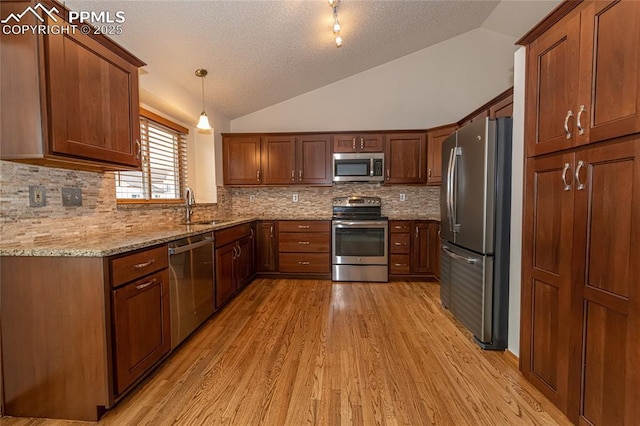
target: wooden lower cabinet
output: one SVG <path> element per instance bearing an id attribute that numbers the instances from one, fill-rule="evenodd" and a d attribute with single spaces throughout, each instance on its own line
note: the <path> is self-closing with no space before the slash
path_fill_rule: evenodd
<path id="1" fill-rule="evenodd" d="M 278 268 L 277 267 L 277 221 L 258 221 L 256 225 L 256 264 L 257 272 L 264 273 L 277 272 Z"/>
<path id="2" fill-rule="evenodd" d="M 215 294 L 215 307 L 219 308 L 231 299 L 236 293 L 247 285 L 253 278 L 256 272 L 255 255 L 255 235 L 254 224 L 246 223 L 221 230 L 215 232 L 215 267 L 216 271 Z"/>
<path id="3" fill-rule="evenodd" d="M 301 221 L 278 221 L 278 248 L 279 252 L 278 261 L 280 273 L 302 275 L 308 274 L 321 275 L 329 275 L 331 271 L 330 221 Z"/>
<path id="4" fill-rule="evenodd" d="M 401 276 L 420 278 L 431 276 L 439 277 L 439 240 L 438 235 L 439 223 L 434 221 L 400 221 L 392 220 L 389 224 L 390 231 L 389 236 L 390 245 L 389 250 L 390 255 L 389 268 L 389 274 L 393 276 Z"/>
<path id="5" fill-rule="evenodd" d="M 111 291 L 112 293 L 113 332 L 115 363 L 115 386 L 117 394 L 121 394 L 131 385 L 169 352 L 171 347 L 169 284 L 169 278 L 168 269 L 161 271 Z"/>
<path id="6" fill-rule="evenodd" d="M 640 369 L 636 368 L 640 359 L 640 294 L 637 278 L 640 274 L 640 175 L 640 138 L 529 160 L 527 166 L 523 255 L 523 278 L 520 367 L 524 375 L 575 422 L 597 425 L 637 425 L 637 401 L 640 396 Z"/>

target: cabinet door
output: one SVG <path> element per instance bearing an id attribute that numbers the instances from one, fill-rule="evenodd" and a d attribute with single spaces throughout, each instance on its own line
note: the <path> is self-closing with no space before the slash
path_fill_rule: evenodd
<path id="1" fill-rule="evenodd" d="M 457 126 L 453 125 L 452 126 L 441 128 L 428 132 L 428 144 L 427 165 L 428 169 L 427 172 L 427 185 L 440 185 L 442 178 L 442 143 L 451 133 L 455 131 L 456 127 Z"/>
<path id="2" fill-rule="evenodd" d="M 276 260 L 277 256 L 276 239 L 276 222 L 272 221 L 261 222 L 263 221 L 257 223 L 256 241 L 257 255 L 257 268 L 258 272 L 276 272 L 277 270 Z"/>
<path id="3" fill-rule="evenodd" d="M 356 145 L 360 153 L 361 152 L 384 152 L 384 135 L 380 134 L 363 134 L 358 136 L 357 143 Z"/>
<path id="4" fill-rule="evenodd" d="M 426 183 L 426 165 L 427 157 L 426 134 L 422 133 L 400 133 L 398 134 L 389 134 L 386 138 L 386 152 L 385 156 L 386 168 L 386 183 L 417 184 Z"/>
<path id="5" fill-rule="evenodd" d="M 526 148 L 526 156 L 533 156 L 560 150 L 572 147 L 574 134 L 578 131 L 574 125 L 575 115 L 579 112 L 575 109 L 578 86 L 578 56 L 580 29 L 580 14 L 574 13 L 566 16 L 553 27 L 529 46 L 527 71 L 525 132 Z"/>
<path id="6" fill-rule="evenodd" d="M 112 291 L 114 351 L 115 351 L 116 394 L 120 394 L 124 391 L 166 354 L 170 351 L 170 323 L 169 284 L 168 272 L 166 269 Z"/>
<path id="7" fill-rule="evenodd" d="M 297 143 L 297 174 L 296 178 L 298 183 L 315 185 L 330 185 L 332 182 L 331 155 L 331 141 L 330 136 L 325 135 L 307 136 L 296 137 Z"/>
<path id="8" fill-rule="evenodd" d="M 261 184 L 261 145 L 259 136 L 249 136 L 245 137 L 223 137 L 223 179 L 225 185 L 256 185 Z"/>
<path id="9" fill-rule="evenodd" d="M 235 263 L 237 252 L 235 242 L 224 246 L 215 250 L 216 262 L 215 302 L 217 308 L 219 308 L 235 294 L 236 288 L 236 278 Z"/>
<path id="10" fill-rule="evenodd" d="M 333 153 L 348 153 L 357 152 L 356 141 L 357 135 L 353 134 L 341 134 L 333 136 Z"/>
<path id="11" fill-rule="evenodd" d="M 636 1 L 599 1 L 589 3 L 582 13 L 581 18 L 579 99 L 577 106 L 582 132 L 578 131 L 577 140 L 580 145 L 640 132 L 640 42 L 640 3 Z"/>
<path id="12" fill-rule="evenodd" d="M 263 138 L 262 146 L 263 158 L 262 168 L 264 175 L 263 184 L 289 185 L 297 182 L 296 170 L 295 143 L 295 138 L 291 136 L 269 136 Z"/>
<path id="13" fill-rule="evenodd" d="M 417 274 L 436 274 L 439 268 L 438 262 L 439 256 L 439 252 L 438 229 L 437 224 L 425 221 L 416 221 L 413 226 L 412 265 L 412 273 Z"/>
<path id="14" fill-rule="evenodd" d="M 640 275 L 640 157 L 640 139 L 592 149 L 576 154 L 575 215 L 574 261 L 580 301 L 583 323 L 577 327 L 584 330 L 582 357 L 582 401 L 580 405 L 581 423 L 600 425 L 604 424 L 627 425 L 636 424 L 638 420 L 637 398 L 640 391 L 640 371 L 637 367 L 640 360 L 640 287 L 637 280 Z"/>
<path id="15" fill-rule="evenodd" d="M 574 357 L 579 352 L 572 340 L 571 330 L 580 329 L 580 324 L 575 322 L 574 315 L 576 308 L 572 303 L 572 266 L 574 201 L 573 192 L 573 154 L 558 155 L 550 157 L 529 159 L 526 164 L 523 243 L 523 271 L 522 290 L 520 368 L 525 377 L 566 413 L 569 406 L 569 391 L 580 384 L 575 382 L 570 383 L 570 377 L 574 377 L 580 361 Z"/>
<path id="16" fill-rule="evenodd" d="M 513 117 L 513 95 L 512 95 L 490 106 L 489 111 L 489 117 L 493 119 L 503 117 Z"/>
<path id="17" fill-rule="evenodd" d="M 236 245 L 237 249 L 236 265 L 235 266 L 237 275 L 236 290 L 238 290 L 244 287 L 250 282 L 254 274 L 253 261 L 253 238 L 249 236 L 250 237 L 245 237 L 238 241 Z"/>
<path id="18" fill-rule="evenodd" d="M 45 51 L 49 64 L 47 68 L 48 108 L 50 115 L 50 149 L 52 153 L 131 166 L 139 168 L 141 164 L 139 148 L 140 134 L 138 88 L 138 68 L 114 53 L 90 37 L 79 32 L 75 34 L 50 34 L 45 37 Z M 47 18 L 50 25 L 55 26 L 55 22 Z"/>

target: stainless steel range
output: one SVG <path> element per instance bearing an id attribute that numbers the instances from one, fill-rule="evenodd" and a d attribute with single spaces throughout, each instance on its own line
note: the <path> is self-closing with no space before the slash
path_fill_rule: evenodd
<path id="1" fill-rule="evenodd" d="M 381 198 L 374 197 L 350 196 L 352 197 L 337 197 L 333 199 L 332 242 L 332 280 L 337 281 L 357 281 L 388 282 L 388 218 L 381 216 Z"/>

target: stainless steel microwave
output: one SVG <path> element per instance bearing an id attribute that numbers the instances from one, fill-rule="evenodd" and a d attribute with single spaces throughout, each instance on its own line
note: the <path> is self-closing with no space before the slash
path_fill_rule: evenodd
<path id="1" fill-rule="evenodd" d="M 382 182 L 384 179 L 384 153 L 333 153 L 333 182 Z"/>

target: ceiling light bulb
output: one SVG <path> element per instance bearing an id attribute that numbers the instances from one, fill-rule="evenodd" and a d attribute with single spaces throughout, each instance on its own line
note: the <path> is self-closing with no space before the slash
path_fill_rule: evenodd
<path id="1" fill-rule="evenodd" d="M 336 38 L 336 47 L 338 47 L 338 48 L 342 46 L 343 42 L 343 41 L 340 35 L 337 35 Z"/>
<path id="2" fill-rule="evenodd" d="M 338 34 L 340 32 L 341 28 L 340 24 L 336 16 L 333 27 L 333 30 L 334 34 Z"/>
<path id="3" fill-rule="evenodd" d="M 328 0 L 328 3 L 332 8 L 336 6 L 339 0 Z"/>
<path id="4" fill-rule="evenodd" d="M 197 123 L 197 128 L 203 130 L 210 130 L 211 128 L 208 118 L 207 114 L 203 111 L 199 118 L 198 125 Z"/>

